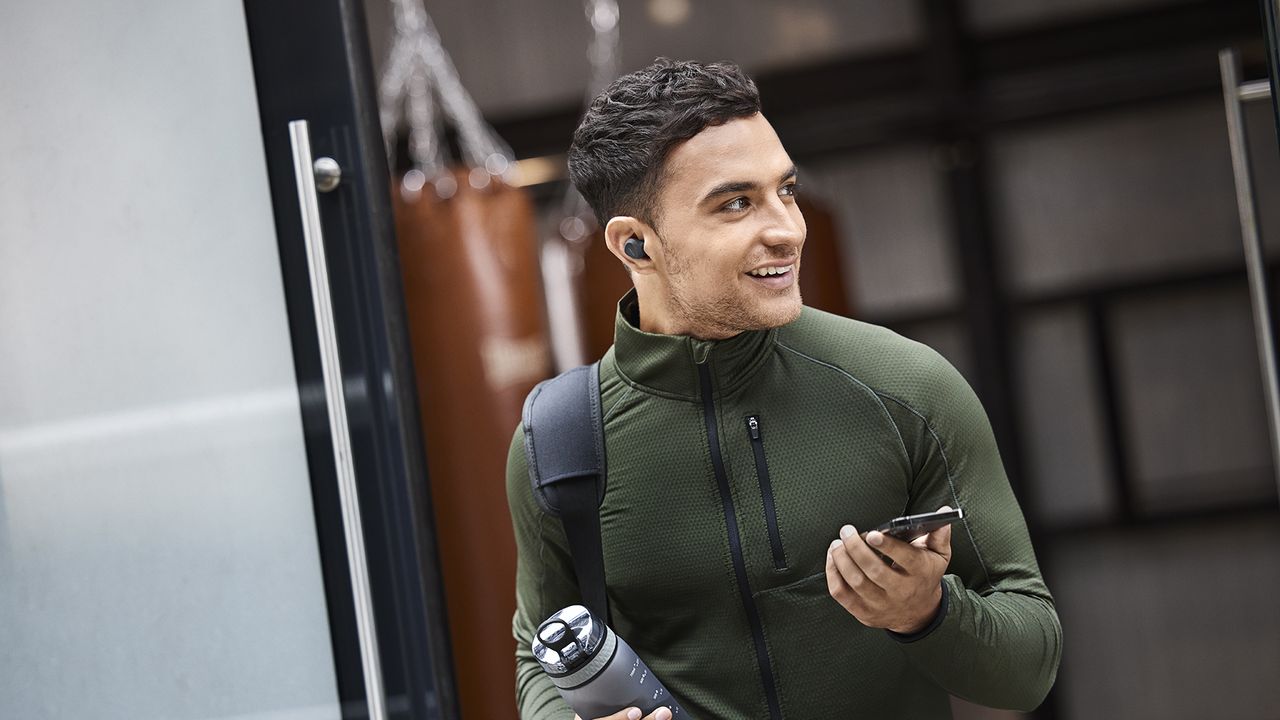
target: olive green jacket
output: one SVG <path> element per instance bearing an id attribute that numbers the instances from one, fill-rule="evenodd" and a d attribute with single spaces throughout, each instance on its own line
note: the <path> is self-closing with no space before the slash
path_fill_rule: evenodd
<path id="1" fill-rule="evenodd" d="M 948 718 L 950 693 L 984 705 L 1027 710 L 1039 705 L 1055 679 L 1061 652 L 1061 628 L 982 406 L 963 378 L 937 352 L 886 329 L 806 308 L 795 322 L 717 342 L 646 333 L 633 326 L 637 313 L 634 292 L 622 300 L 614 345 L 600 363 L 608 483 L 599 515 L 613 628 L 641 655 L 694 719 Z M 944 604 L 932 625 L 910 638 L 863 626 L 829 596 L 824 570 L 827 548 L 845 523 L 864 531 L 898 515 L 932 511 L 945 504 L 965 509 L 966 519 L 953 526 L 951 563 L 943 580 Z M 517 544 L 516 691 L 523 720 L 569 720 L 573 715 L 532 656 L 529 644 L 540 621 L 565 606 L 581 602 L 561 522 L 544 514 L 533 499 L 521 428 L 517 429 L 508 458 L 507 489 Z"/>

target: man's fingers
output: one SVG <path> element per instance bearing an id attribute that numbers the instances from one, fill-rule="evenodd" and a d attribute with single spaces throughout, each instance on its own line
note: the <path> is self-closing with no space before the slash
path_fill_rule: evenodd
<path id="1" fill-rule="evenodd" d="M 850 557 L 844 541 L 838 540 L 833 543 L 830 553 L 838 574 L 848 587 L 857 593 L 868 590 L 874 583 L 868 579 L 863 571 Z"/>
<path id="2" fill-rule="evenodd" d="M 949 524 L 928 534 L 926 537 L 925 547 L 944 557 L 949 561 L 951 557 L 951 545 L 952 525 Z M 947 511 L 951 509 L 949 506 L 944 505 L 938 511 Z"/>
<path id="3" fill-rule="evenodd" d="M 620 711 L 604 718 L 599 718 L 594 720 L 641 720 L 642 711 L 638 708 L 632 707 Z M 672 716 L 670 709 L 666 707 L 659 707 L 652 713 L 644 718 L 644 720 L 671 720 Z M 582 720 L 576 713 L 573 720 Z"/>
<path id="4" fill-rule="evenodd" d="M 951 547 L 952 527 L 949 525 L 929 533 L 926 537 L 926 542 L 925 546 L 930 550 L 944 557 L 949 561 L 952 553 Z"/>
<path id="5" fill-rule="evenodd" d="M 834 542 L 828 551 L 825 566 L 825 571 L 829 593 L 835 599 L 840 600 L 847 586 L 840 575 L 835 565 L 833 556 L 836 545 Z"/>
<path id="6" fill-rule="evenodd" d="M 845 610 L 857 617 L 862 606 L 858 594 L 852 590 L 841 574 L 836 564 L 835 555 L 844 552 L 840 542 L 836 540 L 829 548 L 826 561 L 825 569 L 829 593 Z"/>
<path id="7" fill-rule="evenodd" d="M 919 554 L 920 547 L 878 531 L 867 532 L 866 540 L 867 544 L 876 550 L 892 559 L 896 565 L 909 574 L 914 574 L 922 568 L 922 559 Z"/>
<path id="8" fill-rule="evenodd" d="M 862 598 L 873 598 L 884 593 L 883 588 L 872 579 L 866 569 L 852 558 L 848 548 L 848 541 L 838 541 L 832 544 L 831 555 L 837 571 L 844 581 L 855 594 Z M 887 570 L 887 566 L 864 544 L 861 549 L 872 556 L 874 562 L 879 563 L 880 569 Z M 861 539 L 857 538 L 860 544 Z"/>
<path id="9" fill-rule="evenodd" d="M 853 526 L 847 525 L 840 530 L 840 536 L 847 554 L 858 567 L 866 578 L 880 588 L 885 587 L 895 574 L 884 560 L 873 550 L 866 543 Z"/>

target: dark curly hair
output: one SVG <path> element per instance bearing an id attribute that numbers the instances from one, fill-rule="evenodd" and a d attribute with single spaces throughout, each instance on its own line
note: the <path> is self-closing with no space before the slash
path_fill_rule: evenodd
<path id="1" fill-rule="evenodd" d="M 681 61 L 659 58 L 647 68 L 620 77 L 592 101 L 574 135 L 568 155 L 570 179 L 590 205 L 602 227 L 615 215 L 632 215 L 656 227 L 656 192 L 667 156 L 675 146 L 711 126 L 760 113 L 760 99 L 755 83 L 734 64 Z"/>

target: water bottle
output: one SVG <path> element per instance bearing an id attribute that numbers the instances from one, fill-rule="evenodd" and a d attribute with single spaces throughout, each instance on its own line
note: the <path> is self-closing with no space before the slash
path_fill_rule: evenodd
<path id="1" fill-rule="evenodd" d="M 671 709 L 673 720 L 689 720 L 689 717 L 638 655 L 602 621 L 582 605 L 572 605 L 555 613 L 539 626 L 532 643 L 533 654 L 550 677 L 569 706 L 584 720 L 605 717 L 628 707 L 638 707 L 645 717 L 663 705 Z"/>

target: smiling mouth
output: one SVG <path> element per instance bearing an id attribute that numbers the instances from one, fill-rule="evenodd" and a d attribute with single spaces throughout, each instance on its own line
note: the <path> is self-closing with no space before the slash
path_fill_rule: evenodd
<path id="1" fill-rule="evenodd" d="M 796 285 L 796 264 L 789 265 L 772 267 L 760 268 L 744 273 L 750 280 L 750 284 L 770 293 L 790 293 Z"/>
<path id="2" fill-rule="evenodd" d="M 785 265 L 787 266 L 776 267 L 758 268 L 745 273 L 753 277 L 766 278 L 787 275 L 794 271 L 794 265 Z"/>

